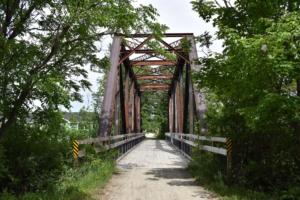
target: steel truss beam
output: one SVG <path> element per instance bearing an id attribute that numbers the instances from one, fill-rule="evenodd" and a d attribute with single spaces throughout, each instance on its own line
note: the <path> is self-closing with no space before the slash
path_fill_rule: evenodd
<path id="1" fill-rule="evenodd" d="M 193 135 L 195 112 L 200 122 L 202 130 L 206 130 L 206 125 L 204 115 L 206 108 L 204 101 L 205 96 L 200 92 L 196 91 L 191 78 L 191 71 L 199 69 L 195 62 L 197 59 L 197 52 L 193 34 L 189 33 L 169 33 L 160 38 L 152 34 L 142 34 L 124 35 L 120 34 L 115 36 L 112 45 L 110 59 L 111 67 L 107 78 L 101 112 L 99 130 L 99 135 L 105 137 L 113 134 L 112 129 L 116 134 L 121 133 L 137 133 L 142 131 L 141 124 L 141 96 L 143 91 L 168 91 L 169 97 L 169 112 L 168 119 L 170 132 L 175 132 L 179 133 L 188 132 Z M 159 41 L 163 49 L 176 55 L 176 61 L 169 60 L 163 55 L 150 48 L 147 44 L 152 39 Z M 191 47 L 190 52 L 184 52 L 180 44 L 184 38 L 188 39 L 191 43 Z M 177 39 L 173 42 L 167 42 L 161 38 L 172 37 Z M 141 53 L 145 54 L 144 55 L 133 58 L 133 54 L 137 55 Z M 147 66 L 159 66 L 155 68 Z"/>
<path id="2" fill-rule="evenodd" d="M 131 61 L 131 64 L 134 66 L 151 66 L 155 65 L 166 66 L 171 66 L 176 65 L 176 62 L 175 61 L 167 60 L 146 60 L 142 61 Z"/>
<path id="3" fill-rule="evenodd" d="M 193 36 L 193 33 L 166 33 L 162 35 L 165 37 L 182 37 Z M 122 34 L 117 34 L 115 35 L 122 36 L 125 38 L 139 38 L 144 37 L 153 36 L 153 34 L 132 34 L 128 35 Z"/>
<path id="4" fill-rule="evenodd" d="M 134 53 L 139 54 L 153 54 L 157 53 L 157 51 L 152 49 L 137 49 L 139 50 L 135 50 Z M 176 49 L 172 47 L 174 49 L 164 49 L 164 51 L 168 52 L 172 52 L 170 53 L 174 52 L 175 49 L 176 51 L 176 52 L 180 53 L 184 53 L 182 49 Z M 124 50 L 123 53 L 128 54 L 132 52 L 131 50 Z"/>
<path id="5" fill-rule="evenodd" d="M 153 58 L 155 57 L 160 59 L 163 60 L 167 60 L 165 59 L 167 58 L 162 55 L 160 55 L 156 53 L 151 53 L 153 54 L 145 54 L 137 57 L 131 60 L 134 61 L 143 61 L 148 59 Z"/>
<path id="6" fill-rule="evenodd" d="M 127 53 L 123 58 L 121 58 L 118 64 L 120 65 L 122 63 L 134 53 L 145 45 L 152 37 L 152 35 L 149 35 L 145 40 L 132 50 Z"/>
<path id="7" fill-rule="evenodd" d="M 113 114 L 114 107 L 116 99 L 115 98 L 116 91 L 118 82 L 118 72 L 119 60 L 121 48 L 121 37 L 117 36 L 115 36 L 113 41 L 110 58 L 111 68 L 108 75 L 106 84 L 105 89 L 104 96 L 100 118 L 100 123 L 99 134 L 104 137 L 110 135 L 111 133 Z"/>
<path id="8" fill-rule="evenodd" d="M 173 76 L 171 75 L 139 75 L 135 78 L 137 78 L 137 80 L 172 80 Z"/>
<path id="9" fill-rule="evenodd" d="M 144 84 L 146 85 L 141 85 L 141 91 L 152 90 L 169 90 L 170 86 L 171 85 L 165 84 Z"/>

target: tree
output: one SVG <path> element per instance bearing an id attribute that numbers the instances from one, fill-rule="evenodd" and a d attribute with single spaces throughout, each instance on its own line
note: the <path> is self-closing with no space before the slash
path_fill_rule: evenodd
<path id="1" fill-rule="evenodd" d="M 267 27 L 271 25 L 272 20 L 277 20 L 284 14 L 288 11 L 289 12 L 298 11 L 300 7 L 300 2 L 297 0 L 266 0 L 262 1 L 250 0 L 235 0 L 237 1 L 229 0 L 192 0 L 193 9 L 199 14 L 199 16 L 208 22 L 209 21 L 213 22 L 214 26 L 219 27 L 218 34 L 218 38 L 226 39 L 227 34 L 226 29 L 232 29 L 241 36 L 249 36 L 260 33 L 265 33 Z"/>
<path id="2" fill-rule="evenodd" d="M 193 1 L 194 8 L 202 18 L 213 21 L 218 28 L 217 38 L 224 41 L 224 51 L 220 54 L 212 53 L 200 59 L 201 69 L 195 76 L 201 88 L 207 91 L 209 108 L 207 115 L 210 131 L 215 134 L 222 135 L 233 138 L 235 142 L 234 167 L 233 175 L 236 183 L 243 184 L 253 188 L 274 190 L 274 188 L 285 189 L 290 186 L 298 183 L 299 171 L 299 162 L 298 155 L 300 151 L 298 147 L 300 142 L 300 120 L 299 116 L 300 94 L 299 82 L 300 78 L 299 55 L 300 18 L 299 10 L 300 6 L 299 1 L 251 1 L 237 0 L 232 6 L 229 1 L 224 0 L 222 4 L 221 1 Z M 201 39 L 207 44 L 211 43 Z"/>
<path id="3" fill-rule="evenodd" d="M 1 95 L 0 102 L 0 137 L 2 138 L 10 127 L 18 120 L 27 117 L 29 113 L 35 114 L 44 110 L 51 109 L 58 110 L 59 106 L 70 107 L 70 101 L 81 100 L 79 88 L 89 88 L 90 84 L 86 79 L 88 74 L 83 66 L 87 65 L 101 67 L 101 63 L 97 54 L 100 50 L 97 43 L 105 35 L 117 32 L 128 33 L 134 31 L 160 31 L 161 26 L 155 22 L 156 11 L 151 5 L 134 7 L 131 0 L 120 1 L 116 0 L 67 1 L 55 0 L 33 0 L 29 1 L 19 0 L 15 1 L 0 1 L 0 91 Z"/>
<path id="4" fill-rule="evenodd" d="M 142 117 L 142 129 L 147 132 L 160 134 L 164 134 L 168 129 L 167 120 L 168 122 L 168 94 L 165 92 L 154 91 L 150 92 L 143 92 L 141 101 L 142 103 L 142 108 L 141 113 Z"/>

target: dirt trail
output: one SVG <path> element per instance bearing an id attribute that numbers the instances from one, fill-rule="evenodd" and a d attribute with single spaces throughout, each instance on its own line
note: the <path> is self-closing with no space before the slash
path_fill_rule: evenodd
<path id="1" fill-rule="evenodd" d="M 218 199 L 215 195 L 207 191 L 203 188 L 197 185 L 194 180 L 185 169 L 187 166 L 187 160 L 165 141 L 153 140 L 145 140 L 131 152 L 118 162 L 118 173 L 114 175 L 106 187 L 101 191 L 95 195 L 93 199 L 108 200 L 195 200 L 214 200 Z"/>

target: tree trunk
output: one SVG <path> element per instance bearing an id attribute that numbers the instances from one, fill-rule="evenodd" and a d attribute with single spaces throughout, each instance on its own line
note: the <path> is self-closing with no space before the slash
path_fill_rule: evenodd
<path id="1" fill-rule="evenodd" d="M 31 88 L 31 83 L 27 85 L 24 90 L 20 93 L 19 98 L 15 101 L 14 106 L 10 112 L 7 117 L 4 117 L 5 120 L 5 118 L 7 119 L 2 125 L 1 123 L 0 132 L 0 140 L 3 139 L 4 136 L 6 132 L 16 120 L 17 118 L 17 116 L 21 107 L 24 103 L 30 92 L 32 87 Z"/>

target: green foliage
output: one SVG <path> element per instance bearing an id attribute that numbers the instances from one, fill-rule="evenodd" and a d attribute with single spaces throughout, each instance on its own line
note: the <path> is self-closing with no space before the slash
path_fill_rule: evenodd
<path id="1" fill-rule="evenodd" d="M 222 163 L 220 161 L 220 157 L 217 156 L 213 154 L 204 152 L 200 152 L 198 149 L 197 151 L 193 152 L 193 159 L 190 164 L 189 168 L 196 177 L 196 178 L 201 180 L 201 182 L 210 182 L 210 180 L 217 180 L 220 173 L 218 173 L 222 167 Z"/>
<path id="2" fill-rule="evenodd" d="M 54 182 L 63 170 L 63 166 L 67 163 L 66 158 L 67 153 L 70 153 L 70 149 L 71 145 L 67 141 L 61 134 L 66 133 L 63 129 L 59 130 L 51 130 L 54 132 L 32 125 L 33 126 L 15 125 L 15 129 L 10 129 L 8 136 L 3 143 L 5 149 L 7 174 L 0 179 L 1 190 L 4 187 L 15 192 L 20 193 L 28 191 L 37 190 L 47 187 Z M 62 140 L 59 142 L 56 140 Z"/>
<path id="3" fill-rule="evenodd" d="M 80 89 L 89 89 L 90 84 L 87 79 L 86 65 L 92 68 L 102 67 L 103 63 L 96 54 L 101 50 L 97 44 L 104 35 L 112 34 L 118 32 L 126 33 L 135 32 L 152 31 L 159 34 L 165 27 L 155 22 L 156 11 L 151 5 L 134 7 L 131 1 L 104 0 L 100 1 L 96 0 L 79 2 L 75 1 L 23 1 L 1 1 L 0 6 L 0 89 L 1 96 L 0 107 L 0 137 L 21 117 L 26 117 L 35 110 L 58 109 L 59 106 L 70 108 L 70 101 L 81 101 Z"/>
<path id="4" fill-rule="evenodd" d="M 272 20 L 276 20 L 286 13 L 286 11 L 292 12 L 299 10 L 300 5 L 299 1 L 295 0 L 266 0 L 262 1 L 250 0 L 234 0 L 236 1 L 228 0 L 221 1 L 219 0 L 214 1 L 212 0 L 192 0 L 193 9 L 199 14 L 199 16 L 207 22 L 212 21 L 214 25 L 219 27 L 218 36 L 222 38 L 226 39 L 227 37 L 226 29 L 232 29 L 237 33 L 243 36 L 247 36 L 252 35 L 259 33 L 264 33 L 266 28 L 270 26 Z"/>
<path id="5" fill-rule="evenodd" d="M 226 174 L 226 163 L 225 158 L 218 155 L 205 152 L 198 150 L 193 150 L 193 159 L 190 164 L 188 169 L 191 173 L 196 179 L 199 184 L 204 186 L 208 189 L 217 193 L 221 200 L 252 200 L 254 199 L 259 200 L 279 199 L 261 192 L 250 190 L 240 185 L 236 186 L 232 185 L 228 185 L 228 180 Z"/>
<path id="6" fill-rule="evenodd" d="M 12 194 L 5 191 L 6 192 L 1 193 L 0 198 L 0 200 L 16 200 L 16 197 Z"/>
<path id="7" fill-rule="evenodd" d="M 165 46 L 162 45 L 159 41 L 155 40 L 151 40 L 147 42 L 147 47 L 148 45 L 150 49 L 152 49 L 158 54 L 163 56 L 169 60 L 176 61 L 176 55 L 173 53 L 165 50 Z M 160 36 L 155 36 L 158 37 Z"/>
<path id="8" fill-rule="evenodd" d="M 5 156 L 5 154 L 3 146 L 0 146 L 0 179 L 1 179 L 6 176 L 7 172 L 7 162 Z"/>
<path id="9" fill-rule="evenodd" d="M 201 70 L 193 76 L 200 89 L 207 91 L 207 102 L 208 106 L 207 119 L 210 134 L 226 136 L 233 139 L 233 164 L 232 179 L 234 183 L 252 189 L 276 192 L 277 191 L 288 191 L 288 188 L 299 184 L 300 178 L 300 160 L 298 156 L 300 152 L 299 146 L 300 142 L 300 120 L 299 115 L 300 95 L 299 40 L 300 26 L 299 1 L 248 1 L 236 0 L 233 7 L 227 0 L 226 5 L 217 4 L 218 1 L 193 1 L 194 8 L 204 20 L 212 20 L 219 30 L 216 36 L 224 41 L 224 51 L 220 54 L 211 53 L 206 57 L 200 58 Z M 199 38 L 202 46 L 209 47 L 211 38 L 206 35 Z M 214 165 L 219 161 L 204 157 L 201 162 Z"/>
<path id="10" fill-rule="evenodd" d="M 102 188 L 112 175 L 114 171 L 114 161 L 112 160 L 110 155 L 103 156 L 105 157 L 94 159 L 89 162 L 82 164 L 78 167 L 70 168 L 65 169 L 63 174 L 60 177 L 58 182 L 50 188 L 46 190 L 38 192 L 29 192 L 25 194 L 18 197 L 7 192 L 2 193 L 0 196 L 0 200 L 51 200 L 55 199 L 64 200 L 74 200 L 78 199 L 85 200 L 92 200 L 93 191 L 97 188 L 98 189 Z"/>
<path id="11" fill-rule="evenodd" d="M 167 111 L 168 101 L 167 94 L 163 92 L 144 92 L 142 96 L 142 102 L 143 102 L 141 111 L 142 119 L 142 128 L 144 132 L 156 133 L 160 139 L 164 139 L 164 133 L 167 132 L 168 128 L 168 109 Z"/>
<path id="12" fill-rule="evenodd" d="M 11 192 L 19 194 L 26 193 L 29 197 L 31 191 L 40 191 L 47 190 L 57 183 L 61 176 L 64 176 L 65 171 L 70 172 L 69 166 L 73 166 L 72 149 L 71 150 L 73 139 L 86 138 L 92 136 L 91 131 L 94 135 L 97 130 L 85 130 L 81 129 L 77 130 L 67 130 L 63 124 L 62 113 L 49 110 L 46 112 L 43 111 L 35 114 L 36 119 L 32 119 L 32 123 L 26 123 L 26 122 L 15 124 L 9 131 L 2 143 L 5 150 L 2 157 L 0 156 L 1 163 L 0 180 L 1 190 L 6 189 Z M 97 157 L 92 152 L 88 151 L 86 152 L 90 152 L 85 160 L 88 163 L 85 168 L 81 168 L 81 170 L 86 169 L 86 174 L 89 171 L 94 170 L 94 168 L 87 168 L 87 165 L 94 166 L 93 162 L 106 162 L 106 160 L 97 160 Z M 82 109 L 80 113 L 81 123 L 89 122 L 95 115 Z M 79 172 L 75 170 L 75 173 Z"/>

